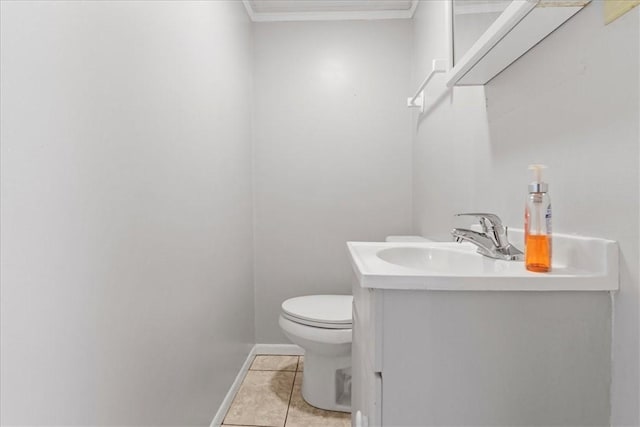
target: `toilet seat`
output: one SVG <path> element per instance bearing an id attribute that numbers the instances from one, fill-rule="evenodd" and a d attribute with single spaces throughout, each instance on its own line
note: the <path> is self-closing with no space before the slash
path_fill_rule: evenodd
<path id="1" fill-rule="evenodd" d="M 298 339 L 295 342 L 307 351 L 312 349 L 319 354 L 332 354 L 337 351 L 341 352 L 340 346 L 346 345 L 350 348 L 352 340 L 352 328 L 323 328 L 306 325 L 296 321 L 292 321 L 282 315 L 279 318 L 279 324 L 281 328 L 287 336 L 294 336 Z"/>
<path id="2" fill-rule="evenodd" d="M 290 321 L 309 326 L 330 329 L 352 329 L 352 305 L 353 297 L 349 295 L 311 295 L 288 299 L 282 303 L 282 315 Z"/>

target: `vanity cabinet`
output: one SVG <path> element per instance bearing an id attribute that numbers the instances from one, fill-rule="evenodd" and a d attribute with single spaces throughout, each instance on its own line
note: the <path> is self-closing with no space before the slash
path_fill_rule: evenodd
<path id="1" fill-rule="evenodd" d="M 352 416 L 353 426 L 394 426 L 489 425 L 527 426 L 562 425 L 608 425 L 610 416 L 609 395 L 611 359 L 611 299 L 608 291 L 496 291 L 387 289 L 363 287 L 358 279 L 353 279 Z"/>
<path id="2" fill-rule="evenodd" d="M 383 308 L 378 304 L 382 302 L 381 293 L 370 289 L 362 288 L 354 280 L 353 289 L 354 294 L 353 307 L 352 369 L 352 425 L 360 427 L 380 425 L 382 421 L 381 411 L 382 407 L 382 383 L 381 368 L 382 342 L 381 337 L 377 337 L 381 330 L 381 325 L 376 325 L 376 321 L 381 320 L 381 316 L 376 313 Z M 357 412 L 360 411 L 360 418 L 356 420 Z"/>

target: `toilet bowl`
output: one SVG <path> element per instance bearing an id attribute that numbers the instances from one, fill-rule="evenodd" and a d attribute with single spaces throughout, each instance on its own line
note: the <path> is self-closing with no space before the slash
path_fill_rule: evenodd
<path id="1" fill-rule="evenodd" d="M 283 302 L 279 323 L 285 335 L 293 342 L 305 350 L 302 389 L 302 397 L 311 405 L 322 409 L 346 412 L 350 411 L 352 319 L 352 295 L 311 295 L 288 299 Z"/>

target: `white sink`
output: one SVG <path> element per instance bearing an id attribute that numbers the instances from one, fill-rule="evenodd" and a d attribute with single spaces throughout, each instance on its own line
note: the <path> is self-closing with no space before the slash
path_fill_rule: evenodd
<path id="1" fill-rule="evenodd" d="M 428 247 L 394 247 L 381 249 L 376 253 L 377 257 L 386 262 L 400 266 L 423 271 L 428 274 L 437 274 L 448 275 L 452 274 L 465 275 L 477 275 L 502 272 L 510 270 L 514 272 L 521 270 L 521 262 L 502 261 L 489 259 L 479 255 L 467 247 L 462 249 L 440 245 Z"/>
<path id="2" fill-rule="evenodd" d="M 352 265 L 362 287 L 391 289 L 472 290 L 512 290 L 516 291 L 557 290 L 578 290 L 609 291 L 618 289 L 618 243 L 609 240 L 558 234 L 553 234 L 553 260 L 552 271 L 548 273 L 535 273 L 527 271 L 522 261 L 507 261 L 491 259 L 476 253 L 476 247 L 470 243 L 436 242 L 348 242 Z M 521 233 L 517 230 L 510 230 L 510 239 L 520 248 Z"/>

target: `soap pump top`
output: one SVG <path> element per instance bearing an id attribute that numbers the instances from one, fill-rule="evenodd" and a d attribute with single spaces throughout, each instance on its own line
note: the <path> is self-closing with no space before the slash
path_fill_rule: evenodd
<path id="1" fill-rule="evenodd" d="M 538 164 L 533 164 L 529 166 L 529 169 L 533 171 L 534 175 L 534 181 L 528 185 L 529 193 L 548 193 L 548 184 L 542 181 L 542 170 L 548 168 L 544 165 Z"/>

